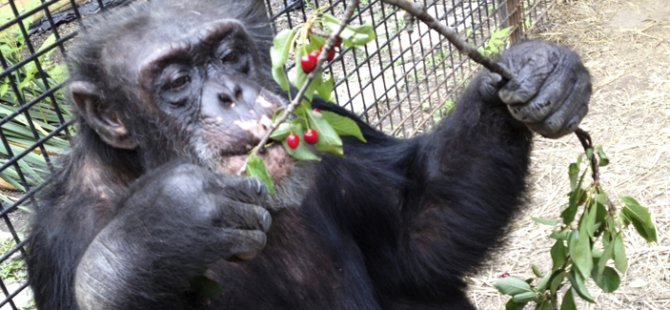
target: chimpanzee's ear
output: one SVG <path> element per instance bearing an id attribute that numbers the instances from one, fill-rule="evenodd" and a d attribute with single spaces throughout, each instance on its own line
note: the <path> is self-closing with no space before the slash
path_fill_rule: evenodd
<path id="1" fill-rule="evenodd" d="M 72 81 L 69 86 L 70 96 L 79 109 L 81 115 L 84 119 L 96 132 L 103 141 L 114 147 L 124 149 L 133 149 L 137 147 L 137 143 L 129 134 L 128 130 L 119 117 L 116 111 L 107 106 L 101 99 L 98 87 L 92 83 L 84 81 Z"/>

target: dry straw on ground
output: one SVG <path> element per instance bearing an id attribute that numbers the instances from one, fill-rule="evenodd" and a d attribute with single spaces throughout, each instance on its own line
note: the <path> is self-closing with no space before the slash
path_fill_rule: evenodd
<path id="1" fill-rule="evenodd" d="M 602 144 L 612 163 L 601 171 L 602 180 L 611 197 L 632 196 L 650 208 L 658 229 L 658 243 L 647 244 L 631 230 L 625 236 L 630 268 L 623 277 L 621 287 L 614 294 L 602 294 L 594 287 L 590 290 L 597 298 L 597 305 L 579 303 L 579 309 L 670 309 L 670 239 L 667 234 L 670 224 L 670 6 L 667 0 L 578 0 L 559 3 L 552 11 L 535 36 L 569 46 L 579 52 L 594 78 L 594 90 L 589 114 L 581 127 L 592 133 L 595 144 Z M 549 247 L 553 244 L 547 237 L 550 228 L 534 223 L 531 216 L 558 217 L 560 207 L 568 201 L 565 195 L 568 191 L 567 166 L 581 150 L 578 142 L 573 135 L 558 140 L 538 139 L 533 156 L 533 168 L 531 204 L 514 225 L 508 245 L 493 257 L 488 267 L 471 279 L 470 296 L 480 309 L 504 309 L 505 299 L 490 285 L 503 271 L 522 277 L 531 276 L 530 265 L 534 263 L 550 269 Z"/>

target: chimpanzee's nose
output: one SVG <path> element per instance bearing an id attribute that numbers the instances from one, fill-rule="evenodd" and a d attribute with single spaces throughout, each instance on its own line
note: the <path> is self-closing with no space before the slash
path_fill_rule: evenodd
<path id="1" fill-rule="evenodd" d="M 226 107 L 230 107 L 234 104 L 242 99 L 242 90 L 240 86 L 235 83 L 225 83 L 228 84 L 233 84 L 231 85 L 224 85 L 220 91 L 219 90 L 218 97 L 219 101 L 222 105 Z"/>

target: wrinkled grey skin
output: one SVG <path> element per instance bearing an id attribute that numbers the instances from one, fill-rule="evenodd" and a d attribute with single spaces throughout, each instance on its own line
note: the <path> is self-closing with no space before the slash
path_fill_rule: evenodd
<path id="1" fill-rule="evenodd" d="M 529 41 L 516 44 L 513 49 L 504 53 L 499 61 L 505 67 L 514 74 L 514 78 L 501 87 L 496 94 L 507 105 L 508 109 L 513 117 L 541 135 L 550 138 L 558 138 L 574 131 L 580 122 L 588 112 L 588 103 L 591 93 L 591 80 L 588 72 L 583 66 L 577 54 L 561 46 L 546 42 L 538 47 L 537 41 Z M 485 75 L 481 90 L 486 93 L 495 92 L 501 79 L 498 74 L 490 73 Z M 570 89 L 565 89 L 565 80 L 570 81 Z"/>

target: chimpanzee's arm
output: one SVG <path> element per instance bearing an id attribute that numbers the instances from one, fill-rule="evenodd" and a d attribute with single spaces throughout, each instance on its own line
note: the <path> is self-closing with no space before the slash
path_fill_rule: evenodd
<path id="1" fill-rule="evenodd" d="M 526 42 L 511 48 L 500 61 L 519 78 L 510 82 L 498 93 L 496 85 L 498 77 L 490 73 L 482 73 L 472 81 L 452 113 L 438 127 L 434 133 L 419 138 L 415 153 L 421 156 L 407 170 L 408 178 L 413 182 L 404 199 L 402 216 L 403 230 L 399 239 L 399 248 L 403 255 L 396 256 L 401 266 L 398 287 L 402 287 L 404 296 L 453 296 L 463 285 L 461 277 L 481 263 L 489 251 L 499 243 L 508 223 L 523 203 L 531 148 L 531 127 L 546 136 L 557 137 L 573 131 L 585 113 L 590 94 L 590 77 L 575 54 L 568 50 L 545 42 Z"/>
<path id="2" fill-rule="evenodd" d="M 270 228 L 271 216 L 260 205 L 266 194 L 263 186 L 254 179 L 221 177 L 201 167 L 185 164 L 167 166 L 143 177 L 131 187 L 127 196 L 120 202 L 121 206 L 119 213 L 96 237 L 85 252 L 76 270 L 75 287 L 77 303 L 83 309 L 196 309 L 191 286 L 195 276 L 202 275 L 208 265 L 219 259 L 250 259 L 265 246 L 265 232 Z"/>
<path id="3" fill-rule="evenodd" d="M 265 232 L 270 227 L 271 218 L 268 212 L 260 206 L 261 198 L 266 196 L 263 186 L 255 180 L 240 178 L 223 178 L 197 166 L 181 164 L 165 166 L 143 177 L 133 185 L 112 214 L 105 213 L 102 206 L 91 205 L 86 201 L 73 202 L 77 211 L 55 216 L 61 220 L 43 221 L 31 244 L 31 259 L 40 261 L 39 268 L 31 271 L 31 284 L 40 290 L 38 304 L 42 309 L 194 309 L 191 286 L 194 276 L 202 274 L 207 265 L 217 260 L 230 258 L 243 259 L 252 258 L 265 244 Z M 64 219 L 59 216 L 73 216 L 82 218 Z M 72 223 L 71 227 L 59 227 L 64 223 Z M 61 265 L 49 265 L 50 261 Z"/>

